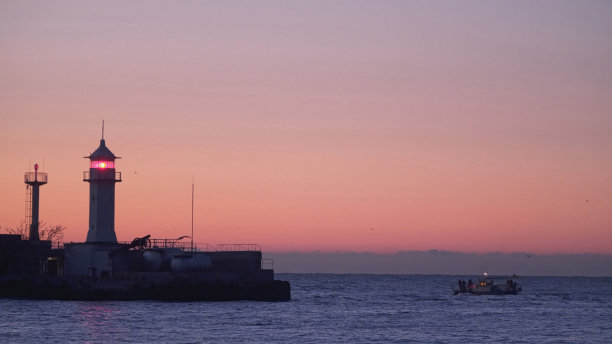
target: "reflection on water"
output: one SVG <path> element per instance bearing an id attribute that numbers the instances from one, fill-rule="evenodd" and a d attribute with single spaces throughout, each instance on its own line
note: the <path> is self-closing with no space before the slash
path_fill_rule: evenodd
<path id="1" fill-rule="evenodd" d="M 99 335 L 108 332 L 117 332 L 113 327 L 116 322 L 112 321 L 111 320 L 114 314 L 120 312 L 119 307 L 110 303 L 79 302 L 76 306 L 75 318 L 76 324 L 81 326 L 86 334 L 86 338 L 91 338 L 85 342 L 88 343 L 96 343 L 104 337 Z"/>

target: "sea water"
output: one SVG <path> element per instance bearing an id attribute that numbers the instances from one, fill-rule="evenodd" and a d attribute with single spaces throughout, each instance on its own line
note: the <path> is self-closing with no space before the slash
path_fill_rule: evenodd
<path id="1" fill-rule="evenodd" d="M 277 278 L 290 281 L 292 288 L 292 302 L 162 302 L 154 301 L 108 302 L 45 301 L 0 299 L 0 343 L 334 343 L 490 343 L 494 342 L 517 343 L 612 343 L 612 278 L 560 277 L 523 277 L 518 280 L 524 291 L 520 295 L 476 296 L 467 294 L 453 295 L 452 290 L 459 279 L 467 280 L 476 276 L 402 275 L 277 274 Z"/>

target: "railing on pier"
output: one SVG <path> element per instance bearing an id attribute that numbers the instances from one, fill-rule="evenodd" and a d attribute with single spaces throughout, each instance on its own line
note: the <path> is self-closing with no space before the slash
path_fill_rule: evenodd
<path id="1" fill-rule="evenodd" d="M 261 260 L 261 268 L 262 270 L 266 269 L 273 270 L 273 259 L 266 258 Z"/>
<path id="2" fill-rule="evenodd" d="M 203 243 L 193 243 L 193 251 L 192 248 L 192 243 L 187 241 L 180 241 L 177 239 L 149 239 L 147 242 L 147 248 L 178 248 L 185 251 L 189 252 L 196 251 L 200 251 L 211 252 L 216 251 L 216 247 L 212 245 L 207 244 Z"/>
<path id="3" fill-rule="evenodd" d="M 261 247 L 257 244 L 218 244 L 217 247 L 217 251 L 254 251 L 261 252 Z"/>
<path id="4" fill-rule="evenodd" d="M 190 247 L 190 243 L 186 242 L 181 242 L 176 239 L 149 239 L 147 242 L 147 248 L 176 248 L 185 249 L 189 247 Z"/>
<path id="5" fill-rule="evenodd" d="M 192 247 L 192 243 L 188 241 L 179 241 L 179 239 L 148 239 L 142 243 L 142 248 L 162 249 L 171 248 L 177 248 L 187 252 L 221 252 L 244 251 L 250 251 L 261 252 L 261 247 L 256 244 L 222 244 L 214 245 L 203 243 L 193 243 L 193 250 Z M 122 241 L 124 242 L 118 242 L 119 244 L 128 245 L 132 244 L 133 242 Z"/>

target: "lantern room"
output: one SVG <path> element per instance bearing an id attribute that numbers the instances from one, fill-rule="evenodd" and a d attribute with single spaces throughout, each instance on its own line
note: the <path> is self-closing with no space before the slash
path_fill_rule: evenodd
<path id="1" fill-rule="evenodd" d="M 90 162 L 90 168 L 103 169 L 110 168 L 114 168 L 114 161 L 95 160 Z"/>
<path id="2" fill-rule="evenodd" d="M 96 180 L 102 181 L 109 180 L 116 182 L 121 182 L 121 172 L 115 172 L 115 160 L 121 158 L 114 155 L 106 145 L 104 139 L 101 139 L 99 147 L 95 151 L 85 158 L 90 159 L 90 167 L 89 171 L 85 171 L 84 174 L 83 180 L 89 182 Z"/>

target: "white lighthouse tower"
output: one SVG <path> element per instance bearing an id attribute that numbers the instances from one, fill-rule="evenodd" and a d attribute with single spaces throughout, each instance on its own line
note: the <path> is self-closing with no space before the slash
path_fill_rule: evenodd
<path id="1" fill-rule="evenodd" d="M 104 129 L 102 129 L 102 138 L 100 142 L 100 146 L 90 155 L 84 158 L 90 159 L 90 170 L 84 172 L 83 180 L 89 183 L 90 187 L 89 208 L 89 226 L 86 243 L 117 243 L 117 239 L 114 227 L 115 199 L 115 182 L 121 182 L 121 172 L 116 172 L 114 164 L 117 158 L 106 146 L 104 138 Z"/>

